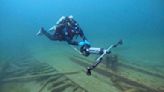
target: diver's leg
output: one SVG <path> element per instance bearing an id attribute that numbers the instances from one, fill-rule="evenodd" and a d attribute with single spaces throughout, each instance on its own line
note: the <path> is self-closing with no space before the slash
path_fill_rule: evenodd
<path id="1" fill-rule="evenodd" d="M 78 45 L 78 42 L 74 41 L 68 41 L 67 40 L 68 44 L 73 45 Z"/>
<path id="2" fill-rule="evenodd" d="M 51 40 L 57 40 L 54 35 L 52 35 L 45 30 L 43 29 L 45 28 L 41 28 L 41 32 L 48 38 Z"/>

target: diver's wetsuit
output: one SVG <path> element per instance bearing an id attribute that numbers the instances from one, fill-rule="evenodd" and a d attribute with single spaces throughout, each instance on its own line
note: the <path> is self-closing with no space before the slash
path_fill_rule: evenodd
<path id="1" fill-rule="evenodd" d="M 73 40 L 73 39 L 75 36 L 79 36 L 84 40 L 86 40 L 86 37 L 85 37 L 83 32 L 75 20 L 70 21 L 68 20 L 66 21 L 64 20 L 60 22 L 57 26 L 54 34 L 51 34 L 44 30 L 43 28 L 41 29 L 43 34 L 49 38 L 51 40 L 52 40 L 67 41 L 69 45 L 70 44 L 73 45 L 77 45 L 80 43 L 78 42 Z M 68 25 L 69 22 L 69 27 Z"/>

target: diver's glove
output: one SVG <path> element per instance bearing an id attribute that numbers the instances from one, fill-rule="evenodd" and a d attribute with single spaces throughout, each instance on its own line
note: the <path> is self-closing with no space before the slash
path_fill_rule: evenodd
<path id="1" fill-rule="evenodd" d="M 91 43 L 86 40 L 83 41 L 78 43 L 79 46 L 82 46 L 86 44 L 91 45 L 89 44 Z"/>

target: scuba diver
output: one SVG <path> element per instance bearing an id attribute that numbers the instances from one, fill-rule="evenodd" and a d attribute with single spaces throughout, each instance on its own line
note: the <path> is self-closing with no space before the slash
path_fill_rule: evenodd
<path id="1" fill-rule="evenodd" d="M 91 45 L 90 44 L 87 40 L 82 30 L 79 25 L 73 18 L 73 16 L 63 16 L 57 21 L 56 25 L 51 28 L 47 31 L 42 27 L 36 35 L 38 36 L 40 35 L 44 35 L 51 40 L 56 41 L 66 41 L 68 44 L 78 46 L 83 46 L 85 44 Z M 79 35 L 80 36 L 82 40 L 81 42 L 76 41 L 74 40 L 76 36 L 76 39 Z"/>
<path id="2" fill-rule="evenodd" d="M 120 40 L 116 43 L 112 45 L 110 45 L 107 49 L 96 47 L 91 47 L 90 43 L 88 41 L 79 25 L 73 18 L 73 16 L 65 16 L 67 17 L 62 16 L 57 22 L 55 26 L 52 27 L 48 30 L 47 31 L 42 27 L 36 35 L 38 36 L 40 35 L 44 35 L 51 40 L 56 41 L 65 41 L 69 44 L 75 46 L 80 46 L 80 52 L 78 49 L 74 48 L 74 50 L 75 50 L 84 56 L 89 56 L 91 54 L 95 54 L 100 56 L 96 59 L 96 62 L 91 65 L 88 68 L 87 66 L 86 73 L 87 75 L 91 75 L 91 71 L 97 67 L 102 61 L 103 57 L 107 54 L 109 54 L 111 53 L 111 49 L 123 44 L 123 42 L 124 41 Z M 73 39 L 76 37 L 76 39 L 79 35 L 82 40 L 83 41 L 79 42 Z"/>

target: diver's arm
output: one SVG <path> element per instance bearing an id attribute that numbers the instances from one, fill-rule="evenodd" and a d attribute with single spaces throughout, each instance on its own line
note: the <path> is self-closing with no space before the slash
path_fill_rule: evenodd
<path id="1" fill-rule="evenodd" d="M 79 28 L 79 33 L 80 37 L 84 40 L 83 41 L 87 40 L 87 39 L 84 34 L 81 28 Z"/>
<path id="2" fill-rule="evenodd" d="M 79 32 L 80 37 L 84 40 L 83 41 L 87 40 L 87 39 L 84 34 L 83 31 L 77 22 L 75 21 L 74 29 Z"/>
<path id="3" fill-rule="evenodd" d="M 78 46 L 80 44 L 76 41 L 68 40 L 67 42 L 69 43 L 67 44 L 74 45 Z"/>
<path id="4" fill-rule="evenodd" d="M 66 39 L 67 42 L 69 42 L 67 43 L 71 45 L 82 46 L 86 44 L 90 45 L 90 43 L 89 42 L 85 40 L 86 41 L 77 42 L 79 41 L 69 40 Z"/>
<path id="5" fill-rule="evenodd" d="M 84 34 L 82 28 L 81 30 L 79 23 L 78 25 L 77 21 L 72 18 L 69 18 L 69 22 L 71 25 L 73 30 L 77 31 L 77 34 L 81 36 L 80 37 L 84 40 L 83 41 L 87 40 Z"/>

